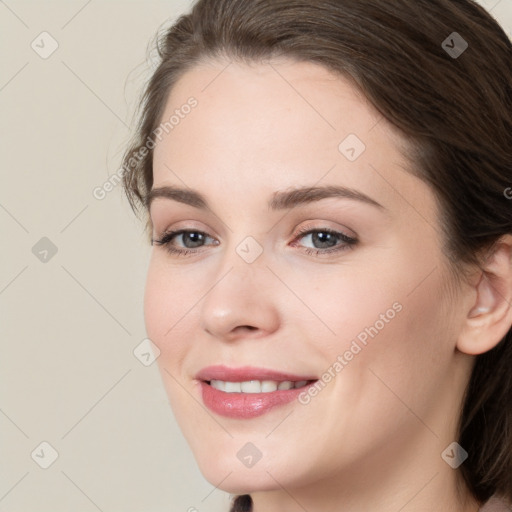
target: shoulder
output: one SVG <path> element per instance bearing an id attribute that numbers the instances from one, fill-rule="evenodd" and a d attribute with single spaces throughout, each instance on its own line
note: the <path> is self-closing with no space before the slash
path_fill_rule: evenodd
<path id="1" fill-rule="evenodd" d="M 502 498 L 496 495 L 488 500 L 481 508 L 479 512 L 512 512 L 512 505 Z"/>

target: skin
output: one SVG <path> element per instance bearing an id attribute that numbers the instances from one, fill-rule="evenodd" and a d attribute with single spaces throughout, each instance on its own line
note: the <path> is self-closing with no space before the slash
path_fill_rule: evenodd
<path id="1" fill-rule="evenodd" d="M 249 65 L 219 61 L 206 61 L 184 74 L 171 91 L 162 119 L 167 119 L 193 95 L 198 101 L 197 107 L 157 143 L 154 153 L 154 187 L 173 185 L 195 189 L 206 197 L 212 209 L 202 210 L 164 197 L 153 200 L 150 210 L 153 238 L 158 239 L 166 230 L 184 228 L 206 232 L 209 236 L 195 254 L 184 256 L 171 255 L 164 246 L 153 245 L 147 278 L 144 307 L 147 333 L 161 352 L 157 362 L 176 418 L 207 481 L 232 494 L 252 493 L 255 512 L 336 511 L 477 512 L 478 505 L 461 482 L 460 475 L 440 455 L 453 442 L 463 393 L 477 353 L 493 348 L 505 326 L 485 346 L 474 333 L 471 315 L 479 300 L 478 280 L 457 286 L 443 250 L 436 200 L 429 186 L 407 171 L 412 164 L 402 155 L 404 141 L 347 80 L 333 75 L 319 65 L 282 60 Z M 306 406 L 295 401 L 249 421 L 218 416 L 204 407 L 195 374 L 206 365 L 223 364 L 233 367 L 252 365 L 321 377 L 364 328 L 375 324 L 396 302 L 403 308 Z M 383 209 L 352 199 L 331 197 L 283 211 L 269 211 L 267 201 L 275 191 L 310 185 L 341 185 L 361 191 L 382 205 Z M 334 254 L 307 254 L 304 249 L 316 247 L 311 235 L 296 235 L 303 226 L 313 229 L 329 228 L 357 238 L 358 242 Z M 366 150 L 352 163 L 337 147 L 352 132 L 367 146 Z M 249 235 L 258 242 L 263 252 L 252 264 L 243 260 L 235 249 Z M 253 443 L 263 455 L 252 468 L 243 466 L 236 454 L 247 442 Z M 179 235 L 170 243 L 183 251 L 190 241 Z M 507 308 L 499 319 L 512 322 Z"/>

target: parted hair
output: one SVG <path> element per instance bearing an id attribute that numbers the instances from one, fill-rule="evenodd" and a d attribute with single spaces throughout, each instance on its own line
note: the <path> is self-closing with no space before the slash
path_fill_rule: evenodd
<path id="1" fill-rule="evenodd" d="M 350 80 L 409 143 L 412 172 L 432 188 L 439 206 L 445 253 L 456 276 L 461 276 L 469 265 L 480 265 L 482 255 L 503 235 L 512 233 L 512 56 L 512 44 L 506 33 L 487 11 L 472 0 L 198 0 L 187 15 L 180 17 L 157 37 L 158 64 L 142 94 L 138 129 L 123 158 L 123 186 L 132 209 L 138 214 L 142 206 L 149 227 L 150 223 L 145 198 L 153 183 L 153 150 L 145 151 L 143 158 L 133 159 L 133 155 L 143 147 L 161 122 L 169 92 L 182 75 L 200 62 L 221 57 L 235 61 L 251 63 L 277 57 L 318 64 Z M 485 502 L 494 494 L 499 494 L 512 502 L 512 329 L 493 350 L 477 356 L 459 413 L 458 442 L 468 453 L 468 458 L 459 468 L 469 490 L 478 501 Z M 250 494 L 234 497 L 231 512 L 249 512 L 253 508 Z"/>

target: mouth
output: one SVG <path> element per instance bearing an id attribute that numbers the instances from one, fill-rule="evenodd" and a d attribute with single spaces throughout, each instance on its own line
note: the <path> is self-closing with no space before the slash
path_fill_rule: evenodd
<path id="1" fill-rule="evenodd" d="M 205 406 L 216 414 L 238 420 L 248 420 L 265 414 L 277 408 L 295 403 L 295 408 L 300 401 L 300 396 L 308 392 L 308 388 L 316 383 L 318 379 L 285 380 L 255 379 L 236 381 L 210 379 L 208 380 L 199 380 L 200 388 L 200 397 Z"/>
<path id="2" fill-rule="evenodd" d="M 235 419 L 250 419 L 265 414 L 274 409 L 298 400 L 300 395 L 308 392 L 307 388 L 320 380 L 313 375 L 295 374 L 278 370 L 248 366 L 233 368 L 222 365 L 216 365 L 203 368 L 196 374 L 195 379 L 200 385 L 199 394 L 205 406 L 213 412 L 223 416 Z"/>

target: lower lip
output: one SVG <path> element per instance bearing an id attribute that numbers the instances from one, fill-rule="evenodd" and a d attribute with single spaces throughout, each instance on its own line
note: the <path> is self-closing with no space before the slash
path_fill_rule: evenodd
<path id="1" fill-rule="evenodd" d="M 244 419 L 250 419 L 264 414 L 274 408 L 288 403 L 296 399 L 303 392 L 317 381 L 313 382 L 300 388 L 294 388 L 287 390 L 277 390 L 273 392 L 259 393 L 227 393 L 215 388 L 203 381 L 200 382 L 203 402 L 211 411 L 225 417 Z"/>

